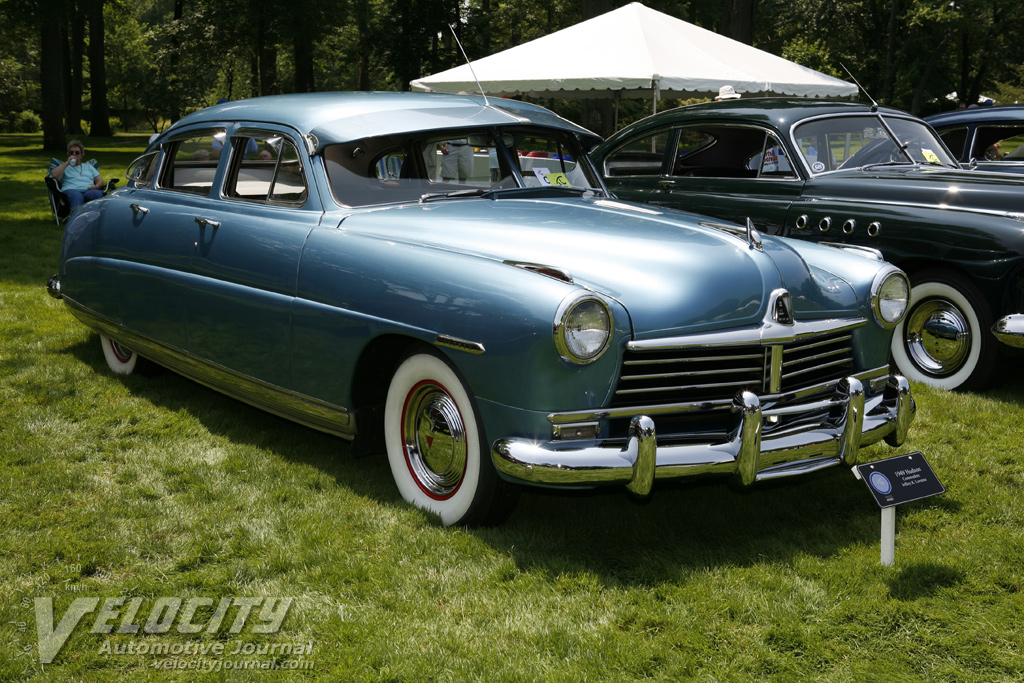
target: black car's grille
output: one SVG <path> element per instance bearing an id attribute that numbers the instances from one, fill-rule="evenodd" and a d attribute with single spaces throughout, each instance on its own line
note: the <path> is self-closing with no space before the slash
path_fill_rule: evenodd
<path id="1" fill-rule="evenodd" d="M 686 347 L 655 351 L 627 350 L 619 383 L 613 401 L 613 406 L 647 406 L 732 399 L 739 390 L 748 390 L 758 394 L 793 391 L 846 376 L 853 367 L 850 331 L 841 331 L 802 339 L 778 345 L 781 350 L 781 363 L 773 363 L 773 345 L 739 344 L 734 346 Z M 773 378 L 773 365 L 778 376 Z"/>

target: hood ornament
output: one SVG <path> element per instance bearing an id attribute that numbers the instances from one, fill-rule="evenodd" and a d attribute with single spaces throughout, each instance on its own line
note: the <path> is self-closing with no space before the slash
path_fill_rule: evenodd
<path id="1" fill-rule="evenodd" d="M 746 224 L 746 236 L 748 244 L 751 249 L 763 250 L 762 243 L 762 239 L 760 234 L 756 229 L 751 219 L 748 216 Z"/>

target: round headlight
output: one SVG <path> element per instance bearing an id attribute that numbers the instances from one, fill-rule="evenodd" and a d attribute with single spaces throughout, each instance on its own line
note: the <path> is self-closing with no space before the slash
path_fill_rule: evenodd
<path id="1" fill-rule="evenodd" d="M 900 270 L 894 267 L 890 267 L 880 272 L 876 277 L 872 287 L 872 310 L 877 322 L 885 328 L 895 327 L 903 318 L 907 311 L 910 298 L 910 285 L 907 276 Z"/>
<path id="2" fill-rule="evenodd" d="M 578 364 L 585 364 L 597 360 L 607 348 L 611 339 L 613 326 L 611 313 L 606 304 L 592 295 L 584 294 L 567 299 L 560 307 L 555 319 L 554 340 L 559 353 L 567 361 Z"/>

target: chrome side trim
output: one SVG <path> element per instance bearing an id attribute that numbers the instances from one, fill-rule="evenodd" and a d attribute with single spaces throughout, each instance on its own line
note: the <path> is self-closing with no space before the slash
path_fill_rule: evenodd
<path id="1" fill-rule="evenodd" d="M 63 297 L 73 315 L 84 324 L 158 364 L 212 389 L 271 413 L 327 433 L 351 440 L 357 433 L 354 415 L 345 408 L 268 383 L 196 357 L 182 349 L 168 345 L 126 328 L 104 316 L 93 311 L 73 300 Z"/>
<path id="2" fill-rule="evenodd" d="M 536 263 L 505 260 L 504 264 L 546 276 L 556 280 L 570 284 L 575 284 L 573 277 L 570 272 L 561 268 Z"/>
<path id="3" fill-rule="evenodd" d="M 859 461 L 859 449 L 884 439 L 891 444 L 902 443 L 916 410 L 906 378 L 892 374 L 885 391 L 866 398 L 863 385 L 853 377 L 840 382 L 829 402 L 829 414 L 811 423 L 798 420 L 764 434 L 763 425 L 783 414 L 814 413 L 821 402 L 775 410 L 749 391 L 738 394 L 732 401 L 736 424 L 726 441 L 657 445 L 655 419 L 643 413 L 632 418 L 627 445 L 610 441 L 544 442 L 522 438 L 499 439 L 492 444 L 492 460 L 500 474 L 515 481 L 558 486 L 592 486 L 619 483 L 644 496 L 655 480 L 689 479 L 706 475 L 734 476 L 742 485 Z"/>
<path id="4" fill-rule="evenodd" d="M 635 340 L 627 344 L 627 349 L 647 351 L 691 347 L 707 347 L 748 344 L 774 344 L 792 342 L 807 337 L 856 329 L 866 324 L 868 320 L 859 317 L 855 318 L 835 319 L 805 322 L 797 322 L 792 325 L 780 325 L 769 320 L 773 310 L 769 307 L 768 320 L 759 328 L 746 327 L 742 329 L 651 340 Z"/>
<path id="5" fill-rule="evenodd" d="M 1024 213 L 961 206 L 948 204 L 940 205 L 912 202 L 900 202 L 898 206 L 912 209 L 926 209 L 931 210 L 938 209 L 1002 217 L 1017 221 L 1024 221 Z M 874 205 L 892 208 L 895 202 L 882 200 L 864 199 L 853 200 L 845 197 L 832 197 L 824 196 L 815 198 L 814 202 L 825 203 L 830 203 L 834 210 L 839 211 L 836 207 L 843 205 Z M 875 221 L 868 229 L 869 235 L 876 236 L 880 231 L 881 225 Z M 874 231 L 871 226 L 875 226 Z"/>
<path id="6" fill-rule="evenodd" d="M 482 343 L 470 341 L 443 334 L 439 334 L 434 341 L 435 345 L 441 346 L 458 350 L 473 354 L 481 354 L 485 353 L 485 348 Z"/>

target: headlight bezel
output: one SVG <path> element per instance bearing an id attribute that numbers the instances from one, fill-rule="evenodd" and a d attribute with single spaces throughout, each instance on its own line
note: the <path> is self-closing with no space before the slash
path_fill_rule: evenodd
<path id="1" fill-rule="evenodd" d="M 587 290 L 583 290 L 566 297 L 559 306 L 554 319 L 553 332 L 553 338 L 557 352 L 562 359 L 574 365 L 587 365 L 595 362 L 601 358 L 610 346 L 614 333 L 614 318 L 610 307 L 603 299 L 592 292 Z M 569 331 L 567 325 L 572 315 L 582 305 L 597 304 L 603 313 L 606 323 L 604 339 L 599 348 L 588 355 L 578 354 L 567 337 Z"/>
<path id="2" fill-rule="evenodd" d="M 911 293 L 911 286 L 908 276 L 900 269 L 892 265 L 888 265 L 877 273 L 872 283 L 870 304 L 873 316 L 876 322 L 885 329 L 893 329 L 904 320 L 910 307 Z M 889 284 L 895 282 L 902 282 L 905 290 L 905 302 L 901 312 L 891 320 L 884 315 L 883 308 L 885 290 Z"/>

